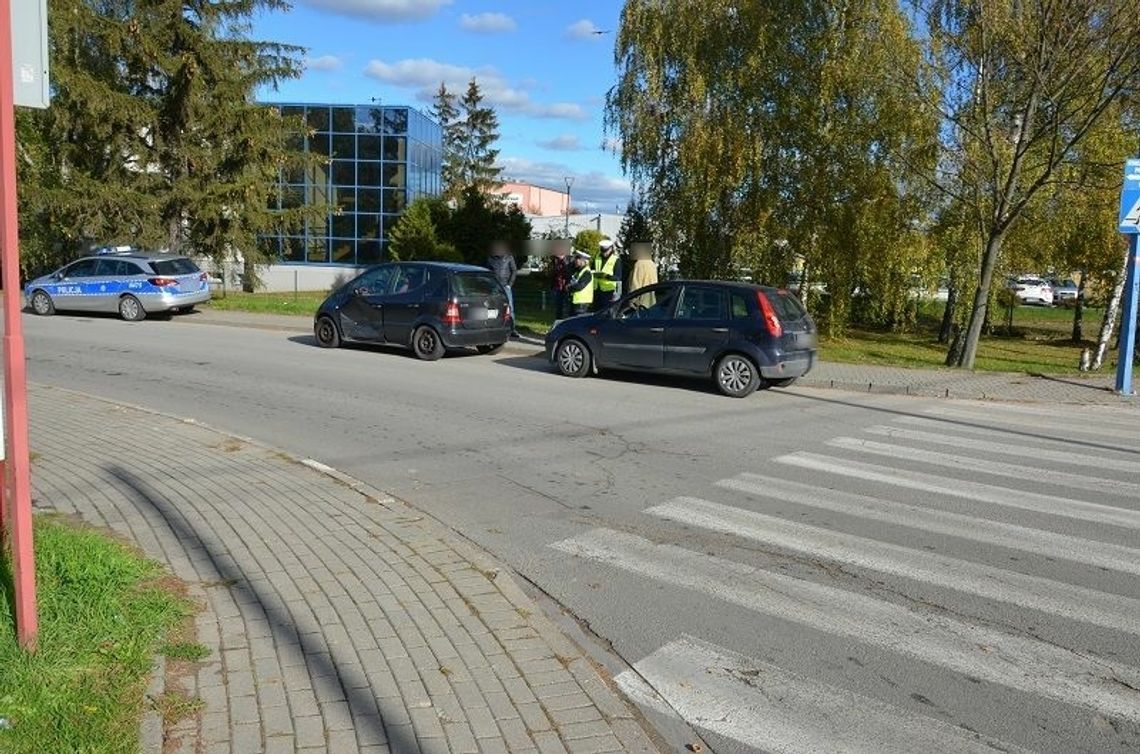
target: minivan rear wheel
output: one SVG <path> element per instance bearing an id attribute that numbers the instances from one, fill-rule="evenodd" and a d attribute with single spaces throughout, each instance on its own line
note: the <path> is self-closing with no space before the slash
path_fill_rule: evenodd
<path id="1" fill-rule="evenodd" d="M 793 377 L 788 378 L 784 378 L 772 380 L 769 380 L 769 383 L 772 387 L 781 388 L 789 387 L 796 382 L 797 378 Z"/>
<path id="2" fill-rule="evenodd" d="M 494 344 L 478 345 L 476 349 L 479 353 L 484 355 L 497 353 L 504 347 L 505 343 L 498 343 Z"/>
<path id="3" fill-rule="evenodd" d="M 437 332 L 429 326 L 421 326 L 414 331 L 412 339 L 413 350 L 418 359 L 432 361 L 440 359 L 444 354 L 445 348 Z"/>
<path id="4" fill-rule="evenodd" d="M 756 391 L 760 383 L 760 377 L 757 369 L 751 360 L 741 354 L 728 354 L 721 358 L 717 363 L 715 371 L 715 379 L 718 389 L 725 395 L 730 397 L 741 398 L 745 397 Z"/>

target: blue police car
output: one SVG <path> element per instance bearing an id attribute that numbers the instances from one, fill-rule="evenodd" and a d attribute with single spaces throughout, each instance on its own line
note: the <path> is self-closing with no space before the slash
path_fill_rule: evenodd
<path id="1" fill-rule="evenodd" d="M 31 281 L 25 285 L 26 300 L 34 313 L 44 316 L 53 314 L 56 310 L 65 311 L 117 312 L 125 321 L 140 321 L 149 314 L 177 311 L 189 311 L 196 305 L 210 300 L 211 294 L 207 275 L 192 261 L 184 256 L 128 250 L 110 249 L 98 254 L 82 258 L 50 274 Z"/>

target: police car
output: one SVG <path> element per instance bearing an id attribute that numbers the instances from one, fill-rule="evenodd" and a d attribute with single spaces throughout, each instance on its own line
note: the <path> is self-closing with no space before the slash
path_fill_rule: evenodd
<path id="1" fill-rule="evenodd" d="M 56 310 L 67 311 L 116 312 L 126 321 L 140 321 L 150 314 L 174 311 L 189 311 L 196 305 L 210 300 L 211 294 L 207 275 L 191 260 L 183 256 L 116 248 L 82 258 L 48 275 L 33 280 L 25 285 L 25 297 L 33 312 L 41 316 L 52 315 Z"/>

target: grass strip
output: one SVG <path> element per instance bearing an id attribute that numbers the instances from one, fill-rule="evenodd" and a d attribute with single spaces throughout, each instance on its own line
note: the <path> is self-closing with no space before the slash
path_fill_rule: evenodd
<path id="1" fill-rule="evenodd" d="M 157 564 L 109 536 L 81 524 L 42 515 L 35 520 L 36 567 L 40 615 L 38 650 L 30 655 L 19 648 L 15 635 L 10 572 L 6 557 L 0 565 L 0 719 L 0 750 L 8 754 L 63 752 L 134 754 L 139 748 L 139 720 L 148 701 L 143 697 L 155 654 L 194 608 L 181 594 L 179 584 Z"/>

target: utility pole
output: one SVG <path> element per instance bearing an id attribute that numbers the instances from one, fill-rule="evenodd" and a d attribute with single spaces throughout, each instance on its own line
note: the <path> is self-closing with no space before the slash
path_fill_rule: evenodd
<path id="1" fill-rule="evenodd" d="M 566 186 L 566 211 L 564 231 L 565 237 L 569 239 L 569 219 L 571 208 L 571 188 L 574 181 L 574 177 L 568 176 L 564 178 Z"/>

